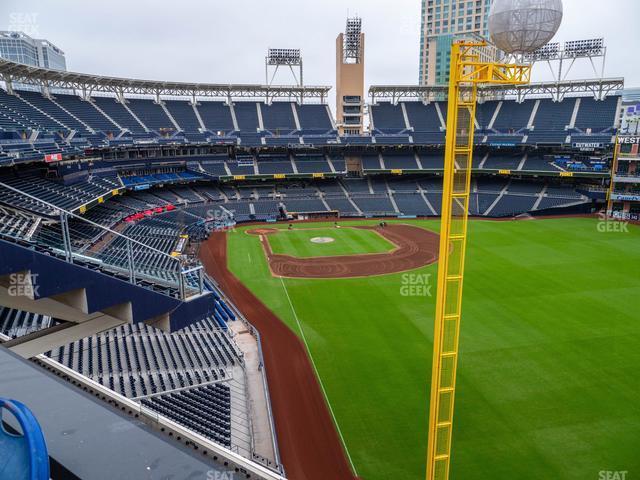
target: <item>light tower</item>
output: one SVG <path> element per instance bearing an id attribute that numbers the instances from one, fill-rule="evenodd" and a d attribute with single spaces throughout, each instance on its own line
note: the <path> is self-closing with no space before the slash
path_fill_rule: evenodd
<path id="1" fill-rule="evenodd" d="M 271 86 L 280 67 L 289 68 L 293 77 L 295 84 L 301 87 L 303 86 L 303 63 L 300 49 L 269 48 L 265 60 L 265 83 L 267 86 Z M 298 67 L 299 72 L 299 76 L 297 76 L 293 67 Z M 269 79 L 269 71 L 271 67 L 272 75 Z"/>
<path id="2" fill-rule="evenodd" d="M 478 84 L 501 84 L 514 85 L 530 83 L 531 66 L 523 63 L 503 63 L 483 62 L 477 50 L 487 46 L 487 42 L 454 42 L 451 49 L 441 221 L 432 371 L 426 480 L 445 480 L 449 478 L 455 393 L 467 234 L 468 214 L 474 139 L 474 125 L 477 88 Z M 559 26 L 562 15 L 562 0 L 494 0 L 489 16 L 490 35 L 499 48 L 515 58 L 540 48 L 552 38 Z"/>
<path id="3" fill-rule="evenodd" d="M 347 19 L 345 32 L 339 34 L 336 40 L 336 108 L 337 126 L 340 134 L 359 134 L 363 133 L 364 105 L 364 34 L 361 30 L 361 19 L 357 17 Z"/>

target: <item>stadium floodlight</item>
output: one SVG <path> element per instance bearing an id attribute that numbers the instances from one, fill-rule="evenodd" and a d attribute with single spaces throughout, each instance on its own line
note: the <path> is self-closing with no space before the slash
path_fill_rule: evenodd
<path id="1" fill-rule="evenodd" d="M 560 52 L 560 44 L 557 42 L 553 43 L 550 43 L 540 48 L 529 54 L 525 55 L 525 59 L 528 61 L 554 60 L 559 58 Z"/>
<path id="2" fill-rule="evenodd" d="M 345 62 L 360 63 L 362 59 L 362 44 L 361 40 L 362 20 L 358 17 L 353 17 L 347 19 L 344 37 L 344 43 L 343 47 L 344 53 L 343 57 Z"/>
<path id="3" fill-rule="evenodd" d="M 267 56 L 267 61 L 268 65 L 291 65 L 296 66 L 300 65 L 302 60 L 301 53 L 300 49 L 291 49 L 269 48 Z"/>
<path id="4" fill-rule="evenodd" d="M 568 41 L 564 43 L 564 56 L 569 58 L 582 57 L 599 56 L 604 54 L 604 38 L 597 38 L 595 39 L 591 39 L 572 41 Z"/>
<path id="5" fill-rule="evenodd" d="M 300 49 L 278 48 L 269 48 L 265 60 L 265 83 L 269 86 L 271 86 L 279 67 L 288 67 L 291 71 L 295 81 L 299 86 L 303 86 L 303 63 Z M 269 78 L 269 67 L 273 67 L 273 74 L 270 81 Z M 299 79 L 296 75 L 293 67 L 299 67 Z"/>

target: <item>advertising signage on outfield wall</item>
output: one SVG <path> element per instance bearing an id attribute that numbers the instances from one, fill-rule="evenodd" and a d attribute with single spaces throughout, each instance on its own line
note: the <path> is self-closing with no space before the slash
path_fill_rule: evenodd
<path id="1" fill-rule="evenodd" d="M 618 139 L 618 143 L 621 144 L 640 144 L 640 136 L 619 136 Z"/>
<path id="2" fill-rule="evenodd" d="M 640 195 L 619 194 L 615 194 L 610 195 L 613 200 L 622 201 L 631 201 L 636 202 L 634 201 L 640 202 Z"/>

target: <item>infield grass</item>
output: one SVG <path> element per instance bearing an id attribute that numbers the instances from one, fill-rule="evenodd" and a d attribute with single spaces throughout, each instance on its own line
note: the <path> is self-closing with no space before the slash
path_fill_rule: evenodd
<path id="1" fill-rule="evenodd" d="M 596 219 L 580 218 L 511 222 L 471 221 L 470 225 L 455 416 L 451 479 L 599 479 L 601 471 L 629 471 L 628 480 L 640 474 L 640 228 L 629 225 L 629 233 L 599 233 Z M 407 295 L 404 285 L 417 280 L 404 274 L 337 280 L 273 279 L 256 236 L 229 234 L 229 268 L 298 335 L 302 326 L 306 342 L 358 475 L 367 480 L 424 479 L 427 422 L 433 333 L 434 296 Z M 437 264 L 415 271 L 431 282 L 434 295 Z M 436 221 L 403 221 L 437 231 Z"/>
<path id="2" fill-rule="evenodd" d="M 286 228 L 279 228 L 279 233 L 266 235 L 273 253 L 289 255 L 301 258 L 306 258 L 324 256 L 334 256 L 379 253 L 384 253 L 393 250 L 395 246 L 375 231 L 351 228 L 347 226 L 335 227 L 310 227 L 314 223 L 306 224 L 306 228 L 297 228 L 290 230 Z M 333 238 L 333 242 L 323 243 L 315 243 L 311 240 L 317 237 Z"/>

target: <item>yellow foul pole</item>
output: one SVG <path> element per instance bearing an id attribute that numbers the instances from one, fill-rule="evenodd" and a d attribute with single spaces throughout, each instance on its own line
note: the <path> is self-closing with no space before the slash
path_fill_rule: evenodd
<path id="1" fill-rule="evenodd" d="M 607 205 L 605 215 L 610 218 L 613 214 L 613 200 L 612 195 L 614 190 L 615 180 L 616 171 L 617 171 L 619 151 L 620 147 L 619 141 L 619 137 L 620 136 L 616 135 L 615 139 L 613 156 L 610 175 L 610 182 L 607 191 Z"/>
<path id="2" fill-rule="evenodd" d="M 531 66 L 480 62 L 475 49 L 486 46 L 485 42 L 456 42 L 452 45 L 448 97 L 447 121 L 438 270 L 431 391 L 430 396 L 429 431 L 426 480 L 445 480 L 449 478 L 458 355 L 468 216 L 477 88 L 477 84 L 523 84 L 529 82 Z"/>

